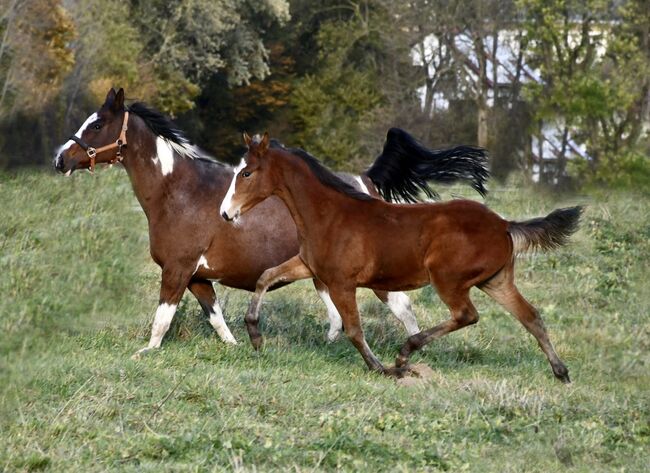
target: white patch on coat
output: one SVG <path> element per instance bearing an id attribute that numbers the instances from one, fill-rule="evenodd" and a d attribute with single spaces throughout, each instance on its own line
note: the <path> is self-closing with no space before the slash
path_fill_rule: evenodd
<path id="1" fill-rule="evenodd" d="M 202 265 L 205 269 L 211 269 L 208 264 L 208 262 L 205 256 L 206 255 L 201 255 L 197 263 L 194 273 L 195 274 Z"/>
<path id="2" fill-rule="evenodd" d="M 96 121 L 99 117 L 97 113 L 92 113 L 94 114 L 90 115 L 75 134 L 77 138 L 81 139 L 82 135 L 85 130 L 92 122 Z M 71 146 L 76 142 L 69 140 L 65 143 L 57 150 L 56 155 L 58 157 Z"/>
<path id="3" fill-rule="evenodd" d="M 419 333 L 420 331 L 417 321 L 412 311 L 409 297 L 404 292 L 388 292 L 387 304 L 390 309 L 398 320 L 400 320 L 404 325 L 409 336 Z"/>
<path id="4" fill-rule="evenodd" d="M 329 330 L 327 336 L 328 340 L 331 342 L 335 341 L 340 335 L 342 330 L 342 320 L 337 308 L 336 307 L 331 298 L 328 291 L 322 291 L 318 290 L 317 292 L 325 304 L 327 308 L 328 316 L 330 324 Z"/>
<path id="5" fill-rule="evenodd" d="M 361 191 L 366 194 L 369 195 L 370 195 L 370 193 L 367 187 L 360 176 L 355 176 L 355 178 L 358 182 L 361 188 Z"/>
<path id="6" fill-rule="evenodd" d="M 235 193 L 235 188 L 237 176 L 240 171 L 247 165 L 246 161 L 243 157 L 238 166 L 233 169 L 233 177 L 227 192 L 221 204 L 220 209 L 220 213 L 222 216 L 225 212 L 229 217 L 233 216 L 235 212 L 231 211 L 232 199 Z"/>
<path id="7" fill-rule="evenodd" d="M 170 146 L 169 141 L 159 136 L 156 140 L 156 155 L 153 159 L 154 163 L 156 164 L 160 163 L 161 171 L 164 176 L 171 173 L 173 171 L 174 161 L 174 149 Z"/>
<path id="8" fill-rule="evenodd" d="M 225 322 L 222 311 L 217 300 L 212 307 L 209 320 L 211 324 L 221 339 L 224 342 L 236 345 L 237 342 Z"/>

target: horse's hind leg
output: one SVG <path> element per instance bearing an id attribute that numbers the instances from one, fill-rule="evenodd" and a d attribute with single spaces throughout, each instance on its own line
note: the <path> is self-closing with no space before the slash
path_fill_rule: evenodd
<path id="1" fill-rule="evenodd" d="M 188 286 L 188 288 L 198 301 L 209 320 L 210 323 L 218 334 L 222 341 L 233 344 L 237 344 L 236 340 L 225 322 L 221 308 L 218 301 L 212 284 L 209 280 L 201 279 L 193 279 Z"/>
<path id="2" fill-rule="evenodd" d="M 431 328 L 411 336 L 402 347 L 396 359 L 396 367 L 401 368 L 407 366 L 410 355 L 415 351 L 419 350 L 423 346 L 440 337 L 464 327 L 478 322 L 479 316 L 469 297 L 469 289 L 461 288 L 449 288 L 437 283 L 435 286 L 441 299 L 448 307 L 451 314 L 451 319 L 441 323 Z"/>
<path id="3" fill-rule="evenodd" d="M 327 336 L 328 341 L 332 342 L 338 339 L 342 330 L 342 320 L 340 315 L 329 294 L 329 290 L 326 285 L 317 279 L 314 279 L 313 282 L 319 296 L 326 306 L 330 325 Z"/>
<path id="4" fill-rule="evenodd" d="M 412 309 L 409 297 L 403 292 L 391 292 L 376 290 L 374 290 L 375 295 L 383 302 L 387 305 L 396 318 L 403 324 L 409 336 L 419 333 L 420 331 L 418 324 Z"/>
<path id="5" fill-rule="evenodd" d="M 556 353 L 547 333 L 543 322 L 538 312 L 519 292 L 514 283 L 514 268 L 511 264 L 478 288 L 482 290 L 517 318 L 524 326 L 537 340 L 540 347 L 547 357 L 549 361 L 555 376 L 564 383 L 570 383 L 568 369 Z"/>

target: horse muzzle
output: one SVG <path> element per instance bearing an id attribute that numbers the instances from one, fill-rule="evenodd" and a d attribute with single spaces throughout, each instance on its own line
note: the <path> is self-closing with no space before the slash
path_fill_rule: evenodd
<path id="1" fill-rule="evenodd" d="M 69 177 L 74 170 L 74 165 L 67 170 L 66 171 L 66 166 L 64 158 L 62 153 L 56 155 L 53 161 L 53 166 L 57 172 L 61 173 Z"/>

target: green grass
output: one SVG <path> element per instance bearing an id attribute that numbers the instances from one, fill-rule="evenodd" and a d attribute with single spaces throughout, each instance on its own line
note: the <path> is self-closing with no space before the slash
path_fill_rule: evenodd
<path id="1" fill-rule="evenodd" d="M 159 270 L 149 259 L 146 222 L 123 171 L 102 169 L 94 177 L 78 172 L 70 180 L 39 171 L 0 176 L 0 441 L 0 471 L 189 471 L 350 470 L 379 471 L 612 471 L 641 472 L 650 464 L 649 340 L 650 336 L 648 283 L 650 248 L 649 200 L 634 195 L 552 196 L 534 190 L 494 189 L 487 203 L 504 216 L 520 219 L 544 214 L 556 207 L 576 203 L 588 203 L 581 229 L 568 247 L 554 253 L 521 258 L 518 264 L 518 283 L 523 293 L 540 308 L 557 350 L 569 367 L 574 384 L 565 386 L 556 381 L 540 349 L 520 325 L 477 290 L 473 297 L 481 315 L 479 324 L 439 340 L 413 358 L 434 368 L 434 378 L 422 386 L 406 387 L 367 372 L 359 355 L 346 340 L 327 344 L 325 309 L 308 282 L 290 285 L 269 295 L 262 311 L 266 348 L 258 355 L 249 345 L 242 320 L 249 294 L 218 287 L 228 322 L 240 344 L 234 348 L 221 343 L 203 318 L 197 303 L 187 294 L 161 350 L 136 362 L 129 357 L 146 343 L 158 295 Z M 384 362 L 391 363 L 406 334 L 384 307 L 365 290 L 358 295 L 369 343 Z M 411 293 L 420 326 L 428 327 L 448 316 L 431 288 Z"/>

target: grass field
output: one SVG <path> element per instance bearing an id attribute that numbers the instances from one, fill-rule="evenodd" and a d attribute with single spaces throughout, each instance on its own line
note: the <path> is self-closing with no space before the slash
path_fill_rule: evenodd
<path id="1" fill-rule="evenodd" d="M 95 177 L 79 172 L 68 180 L 43 171 L 0 176 L 0 471 L 263 471 L 276 470 L 548 472 L 647 471 L 650 464 L 650 337 L 648 281 L 650 274 L 650 200 L 631 195 L 553 196 L 530 190 L 494 189 L 486 203 L 506 217 L 521 219 L 544 214 L 559 206 L 583 202 L 589 206 L 571 245 L 555 253 L 521 258 L 518 265 L 519 288 L 541 311 L 557 351 L 569 367 L 573 384 L 565 386 L 554 379 L 545 357 L 523 327 L 478 291 L 472 294 L 482 318 L 478 324 L 435 342 L 413 358 L 434 368 L 433 380 L 408 388 L 369 372 L 348 340 L 327 344 L 325 309 L 308 282 L 290 285 L 269 295 L 262 311 L 266 348 L 257 355 L 249 345 L 242 320 L 249 294 L 217 287 L 228 322 L 240 344 L 226 347 L 216 336 L 188 293 L 161 350 L 136 362 L 129 357 L 146 343 L 158 295 L 159 269 L 149 260 L 146 222 L 122 170 L 100 170 Z M 381 359 L 390 364 L 406 335 L 388 311 L 365 290 L 358 295 L 369 343 Z M 429 327 L 448 315 L 431 289 L 411 292 L 420 327 Z"/>

